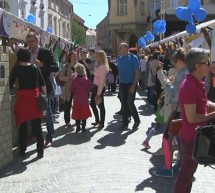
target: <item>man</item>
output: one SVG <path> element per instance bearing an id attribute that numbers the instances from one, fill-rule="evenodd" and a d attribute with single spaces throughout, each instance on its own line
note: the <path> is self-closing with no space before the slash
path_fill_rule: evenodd
<path id="1" fill-rule="evenodd" d="M 132 128 L 137 129 L 140 123 L 140 121 L 138 113 L 135 104 L 134 104 L 137 85 L 140 78 L 140 67 L 138 57 L 133 54 L 129 53 L 128 48 L 129 50 L 128 44 L 126 43 L 121 43 L 119 47 L 121 54 L 121 55 L 118 60 L 119 79 L 120 85 L 120 96 L 122 108 L 122 124 L 123 122 L 121 129 L 127 129 L 128 127 L 128 123 L 129 123 L 128 119 L 130 115 L 128 114 L 131 114 L 134 120 L 134 124 Z"/>
<path id="2" fill-rule="evenodd" d="M 50 50 L 44 48 L 40 48 L 39 44 L 40 40 L 38 35 L 34 32 L 30 32 L 26 37 L 26 43 L 28 44 L 29 48 L 31 51 L 31 58 L 30 62 L 33 63 L 39 67 L 41 71 L 44 78 L 47 90 L 48 104 L 46 115 L 46 119 L 47 131 L 45 146 L 52 144 L 52 140 L 54 132 L 53 115 L 51 109 L 51 98 L 53 91 L 54 93 L 53 89 L 50 76 L 51 72 L 57 72 L 60 70 L 59 69 L 52 53 Z"/>

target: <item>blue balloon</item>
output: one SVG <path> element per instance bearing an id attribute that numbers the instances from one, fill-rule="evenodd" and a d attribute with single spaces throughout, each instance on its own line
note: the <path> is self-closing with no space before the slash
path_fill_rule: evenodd
<path id="1" fill-rule="evenodd" d="M 31 14 L 30 13 L 27 17 L 27 21 L 30 23 L 33 23 L 34 25 L 35 21 L 35 16 Z"/>
<path id="2" fill-rule="evenodd" d="M 155 36 L 153 35 L 150 36 L 150 41 L 154 41 L 155 40 Z"/>
<path id="3" fill-rule="evenodd" d="M 186 31 L 190 34 L 197 32 L 196 31 L 196 26 L 193 24 L 187 24 L 186 27 Z"/>
<path id="4" fill-rule="evenodd" d="M 186 7 L 181 11 L 181 19 L 187 21 L 191 18 L 192 14 L 191 10 Z"/>
<path id="5" fill-rule="evenodd" d="M 158 28 L 154 28 L 154 34 L 157 35 L 160 33 Z"/>
<path id="6" fill-rule="evenodd" d="M 201 4 L 200 0 L 189 0 L 188 7 L 188 8 L 194 12 L 200 9 L 201 5 Z"/>
<path id="7" fill-rule="evenodd" d="M 146 43 L 147 42 L 149 41 L 149 37 L 148 39 L 147 35 L 142 36 L 144 37 Z"/>
<path id="8" fill-rule="evenodd" d="M 192 16 L 188 21 L 190 24 L 194 24 L 194 21 Z"/>
<path id="9" fill-rule="evenodd" d="M 160 33 L 165 33 L 166 32 L 166 28 L 163 26 L 162 25 L 159 29 Z"/>
<path id="10" fill-rule="evenodd" d="M 47 32 L 52 33 L 52 28 L 51 27 L 47 27 Z"/>
<path id="11" fill-rule="evenodd" d="M 207 13 L 205 9 L 201 8 L 200 9 L 194 12 L 195 18 L 197 22 L 201 22 L 205 20 L 207 16 Z"/>
<path id="12" fill-rule="evenodd" d="M 145 40 L 142 38 L 141 37 L 138 41 L 138 46 L 141 47 L 141 48 L 146 46 Z"/>
<path id="13" fill-rule="evenodd" d="M 146 35 L 148 36 L 146 37 L 150 37 L 152 35 L 151 31 L 147 31 Z"/>
<path id="14" fill-rule="evenodd" d="M 158 28 L 159 29 L 161 25 L 161 21 L 159 20 L 157 20 L 156 23 L 156 28 Z"/>
<path id="15" fill-rule="evenodd" d="M 166 26 L 166 21 L 165 20 L 161 20 L 161 26 L 167 27 Z"/>
<path id="16" fill-rule="evenodd" d="M 178 19 L 182 19 L 180 18 L 182 17 L 181 12 L 185 7 L 180 7 L 182 6 L 176 8 L 176 16 Z"/>

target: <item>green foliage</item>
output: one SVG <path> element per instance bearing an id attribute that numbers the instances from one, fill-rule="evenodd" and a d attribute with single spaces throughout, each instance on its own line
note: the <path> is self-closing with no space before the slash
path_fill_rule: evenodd
<path id="1" fill-rule="evenodd" d="M 72 32 L 73 46 L 75 46 L 75 44 L 80 45 L 85 45 L 86 43 L 86 32 L 85 27 L 80 25 L 77 22 L 73 21 L 72 22 Z"/>

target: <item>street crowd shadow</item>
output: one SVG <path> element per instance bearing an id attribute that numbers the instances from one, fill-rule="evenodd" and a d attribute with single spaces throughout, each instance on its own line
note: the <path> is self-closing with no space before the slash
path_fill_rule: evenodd
<path id="1" fill-rule="evenodd" d="M 90 141 L 93 136 L 98 132 L 102 130 L 94 127 L 89 127 L 91 128 L 86 128 L 86 131 L 84 133 L 80 132 L 76 133 L 75 131 L 67 133 L 62 137 L 60 138 L 55 139 L 52 146 L 56 148 L 57 147 L 59 147 L 70 144 L 71 145 L 79 145 Z"/>
<path id="2" fill-rule="evenodd" d="M 94 147 L 96 149 L 103 149 L 107 147 L 107 146 L 116 147 L 120 146 L 126 143 L 126 141 L 127 137 L 136 131 L 138 131 L 134 129 L 120 130 L 120 123 L 116 120 L 114 120 L 110 122 L 109 121 L 108 125 L 105 130 L 110 132 L 110 133 L 104 136 L 97 141 L 99 144 Z"/>
<path id="3" fill-rule="evenodd" d="M 15 175 L 22 173 L 27 170 L 27 165 L 32 163 L 38 161 L 37 155 L 36 153 L 36 149 L 35 149 L 31 151 L 27 151 L 25 156 L 23 157 L 21 157 L 17 155 L 14 160 L 5 167 L 0 170 L 0 179 L 3 178 L 10 176 Z M 35 157 L 29 160 L 28 160 L 31 155 L 32 155 L 35 154 Z"/>
<path id="4" fill-rule="evenodd" d="M 136 186 L 135 191 L 135 192 L 142 191 L 146 188 L 150 188 L 154 190 L 155 190 L 156 193 L 172 193 L 173 188 L 175 180 L 175 177 L 171 178 L 164 178 L 153 176 L 153 171 L 155 171 L 159 168 L 162 168 L 164 165 L 164 161 L 163 156 L 151 156 L 150 161 L 152 163 L 154 167 L 150 168 L 148 172 L 151 174 L 151 177 L 148 178 L 143 180 L 141 183 Z"/>
<path id="5" fill-rule="evenodd" d="M 56 138 L 71 132 L 74 131 L 75 123 L 70 126 L 72 127 L 67 127 L 64 125 L 61 126 L 56 129 L 55 128 L 54 137 Z"/>

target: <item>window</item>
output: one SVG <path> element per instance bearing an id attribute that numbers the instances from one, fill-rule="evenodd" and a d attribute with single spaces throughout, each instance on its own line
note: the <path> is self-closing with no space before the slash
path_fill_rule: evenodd
<path id="1" fill-rule="evenodd" d="M 178 6 L 178 1 L 176 0 L 170 0 L 170 8 L 172 8 L 176 9 Z"/>
<path id="2" fill-rule="evenodd" d="M 158 0 L 150 0 L 150 8 L 151 16 L 155 16 L 155 14 L 156 10 L 161 8 L 160 5 L 160 1 Z"/>
<path id="3" fill-rule="evenodd" d="M 145 2 L 140 2 L 140 13 L 141 15 L 145 15 Z"/>
<path id="4" fill-rule="evenodd" d="M 118 14 L 121 15 L 126 15 L 127 13 L 127 0 L 118 0 Z"/>

